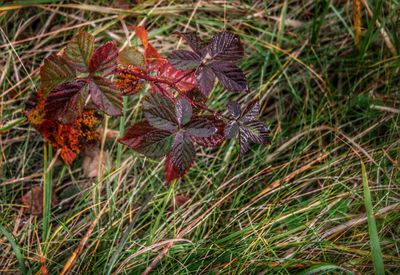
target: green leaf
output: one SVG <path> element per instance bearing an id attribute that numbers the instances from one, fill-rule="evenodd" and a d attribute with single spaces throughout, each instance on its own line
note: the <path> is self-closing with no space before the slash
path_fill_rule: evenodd
<path id="1" fill-rule="evenodd" d="M 362 177 L 364 198 L 364 202 L 367 214 L 368 228 L 370 240 L 372 259 L 375 271 L 375 274 L 384 274 L 384 265 L 381 250 L 378 232 L 374 215 L 372 200 L 370 190 L 369 191 L 368 179 L 366 169 L 364 164 L 361 160 Z"/>
<path id="2" fill-rule="evenodd" d="M 92 56 L 94 49 L 94 37 L 90 34 L 86 32 L 81 32 L 76 36 L 72 40 L 67 46 L 65 50 L 65 55 L 69 62 L 80 72 L 88 72 L 90 59 Z"/>
<path id="3" fill-rule="evenodd" d="M 67 61 L 63 57 L 53 54 L 44 60 L 44 64 L 41 68 L 40 73 L 42 87 L 46 92 L 46 94 L 52 90 L 56 86 L 70 80 L 74 79 L 76 75 L 75 69 L 69 65 Z"/>
<path id="4" fill-rule="evenodd" d="M 93 81 L 89 83 L 89 88 L 92 100 L 95 106 L 107 114 L 111 116 L 118 116 L 122 115 L 122 96 L 120 92 L 109 79 L 98 77 L 93 79 Z"/>
<path id="5" fill-rule="evenodd" d="M 144 66 L 145 62 L 144 63 L 144 58 L 143 54 L 138 51 L 135 47 L 127 47 L 119 53 L 119 55 L 118 60 L 121 65 L 125 65 L 125 66 L 129 65 L 140 66 Z"/>

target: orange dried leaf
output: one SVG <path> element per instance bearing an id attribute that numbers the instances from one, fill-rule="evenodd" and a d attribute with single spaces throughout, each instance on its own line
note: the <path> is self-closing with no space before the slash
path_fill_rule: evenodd
<path id="1" fill-rule="evenodd" d="M 157 62 L 157 60 L 163 59 L 162 57 L 158 52 L 148 41 L 148 33 L 144 26 L 135 26 L 131 28 L 133 28 L 136 34 L 141 41 L 144 47 L 145 53 L 145 61 L 146 63 L 150 63 Z"/>
<path id="2" fill-rule="evenodd" d="M 144 81 L 136 76 L 132 74 L 125 72 L 120 72 L 115 80 L 115 84 L 118 89 L 122 91 L 123 95 L 132 95 L 137 93 L 142 89 L 144 85 Z M 128 66 L 131 70 L 142 73 L 142 71 L 139 67 Z"/>
<path id="3" fill-rule="evenodd" d="M 40 132 L 44 139 L 52 145 L 56 149 L 61 149 L 60 155 L 66 164 L 70 165 L 81 151 L 83 147 L 99 138 L 99 134 L 96 130 L 96 126 L 98 122 L 98 118 L 93 110 L 85 109 L 79 117 L 70 123 L 62 124 L 55 120 L 45 118 L 38 124 L 31 123 Z M 27 111 L 28 118 L 31 121 L 32 112 L 39 112 L 37 109 L 32 111 Z"/>

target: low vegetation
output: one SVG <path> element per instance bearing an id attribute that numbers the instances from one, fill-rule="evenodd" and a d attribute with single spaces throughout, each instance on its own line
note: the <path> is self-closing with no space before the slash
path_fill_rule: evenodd
<path id="1" fill-rule="evenodd" d="M 295 273 L 396 274 L 400 271 L 399 118 L 400 109 L 399 94 L 400 4 L 397 0 L 311 1 L 286 0 L 282 1 L 132 1 L 90 1 L 83 3 L 67 1 L 19 1 L 0 5 L 0 252 L 0 274 L 39 274 L 200 273 L 291 274 Z M 131 64 L 146 64 L 146 40 L 142 26 L 146 28 L 150 45 L 176 70 L 181 69 L 179 78 L 191 78 L 181 89 L 192 83 L 201 91 L 171 103 L 177 109 L 174 127 L 184 128 L 200 115 L 208 116 L 195 131 L 203 140 L 219 133 L 218 146 L 193 146 L 197 141 L 185 133 L 178 137 L 190 148 L 190 157 L 158 158 L 170 152 L 170 142 L 157 147 L 138 147 L 137 133 L 171 132 L 167 126 L 154 119 L 157 109 L 149 108 L 155 102 L 165 102 L 158 107 L 171 105 L 169 97 L 151 95 L 154 73 L 145 75 Z M 199 59 L 201 48 L 184 34 L 195 32 L 202 41 L 211 41 L 220 35 L 230 35 L 240 40 L 239 53 L 220 59 L 236 66 L 234 82 L 220 75 L 228 65 L 222 65 L 207 78 L 219 78 L 214 87 L 206 80 L 199 84 L 198 67 L 207 63 Z M 56 104 L 44 114 L 39 107 L 41 95 L 81 91 L 85 84 L 109 89 L 111 80 L 124 93 L 106 104 L 100 93 L 90 91 L 90 100 L 84 100 L 78 112 L 70 112 Z M 59 55 L 69 57 L 80 75 L 58 84 L 50 64 L 60 64 Z M 92 41 L 83 61 L 73 56 L 79 40 Z M 239 134 L 255 124 L 259 138 L 241 140 Z M 109 55 L 98 56 L 96 67 L 90 60 L 100 49 L 107 46 Z M 54 124 L 52 131 L 39 127 L 49 116 Z M 71 62 L 59 70 L 69 76 Z M 249 121 L 247 113 L 258 110 Z M 86 109 L 93 104 L 98 110 Z"/>

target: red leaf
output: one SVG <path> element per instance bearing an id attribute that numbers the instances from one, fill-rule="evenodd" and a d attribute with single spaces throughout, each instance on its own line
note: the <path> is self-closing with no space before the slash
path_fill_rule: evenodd
<path id="1" fill-rule="evenodd" d="M 192 142 L 187 134 L 182 131 L 178 131 L 175 135 L 172 146 L 172 160 L 174 169 L 182 173 L 188 170 L 191 166 L 194 160 L 195 156 L 195 148 Z"/>
<path id="2" fill-rule="evenodd" d="M 237 137 L 237 135 L 239 131 L 239 123 L 237 121 L 233 120 L 227 123 L 225 128 L 224 131 L 224 135 L 226 139 L 231 139 Z"/>
<path id="3" fill-rule="evenodd" d="M 90 60 L 89 67 L 89 73 L 98 75 L 105 76 L 111 73 L 115 69 L 117 65 L 118 51 L 117 45 L 115 41 L 110 41 L 96 49 L 92 56 Z"/>
<path id="4" fill-rule="evenodd" d="M 238 119 L 240 117 L 241 113 L 241 109 L 239 104 L 235 101 L 230 101 L 227 106 L 231 117 L 234 119 Z M 258 115 L 258 112 L 257 113 Z"/>
<path id="5" fill-rule="evenodd" d="M 94 78 L 92 82 L 90 82 L 89 86 L 90 92 L 94 105 L 101 110 L 111 116 L 118 116 L 122 115 L 122 96 L 120 92 L 114 84 L 109 79 L 98 77 L 99 78 Z"/>
<path id="6" fill-rule="evenodd" d="M 195 149 L 193 144 L 189 137 L 183 132 L 179 132 L 175 135 L 174 139 L 171 152 L 167 155 L 165 172 L 166 174 L 166 181 L 167 183 L 174 179 L 180 178 L 190 169 L 193 164 L 195 156 Z"/>
<path id="7" fill-rule="evenodd" d="M 233 101 L 229 102 L 228 107 L 229 112 L 232 119 L 227 124 L 224 130 L 224 134 L 227 139 L 238 138 L 240 146 L 240 156 L 247 152 L 250 142 L 254 143 L 261 144 L 267 143 L 268 139 L 269 130 L 264 125 L 261 121 L 257 120 L 260 110 L 260 105 L 258 100 L 252 100 L 246 107 L 242 112 L 239 104 Z"/>
<path id="8" fill-rule="evenodd" d="M 172 137 L 170 132 L 165 131 L 157 129 L 153 127 L 146 121 L 140 121 L 128 129 L 124 136 L 118 140 L 118 141 L 127 146 L 146 156 L 155 158 L 165 156 L 171 148 L 171 143 Z"/>
<path id="9" fill-rule="evenodd" d="M 135 26 L 137 27 L 132 27 L 135 31 L 136 34 L 141 41 L 144 47 L 145 51 L 145 60 L 148 71 L 152 71 L 154 73 L 159 77 L 174 83 L 181 92 L 186 92 L 191 90 L 196 87 L 196 83 L 194 73 L 187 74 L 187 72 L 180 71 L 175 68 L 169 63 L 167 59 L 163 58 L 152 45 L 148 42 L 148 34 L 146 30 L 143 26 Z M 172 95 L 172 91 L 168 85 L 159 83 L 155 85 L 151 82 L 151 87 L 153 92 Z"/>
<path id="10" fill-rule="evenodd" d="M 167 80 L 170 82 L 175 83 L 176 87 L 182 92 L 185 93 L 190 91 L 196 87 L 196 81 L 194 73 L 190 73 L 182 71 L 176 69 L 165 59 L 160 59 L 159 62 L 148 67 L 149 70 L 155 72 L 156 76 L 162 79 Z M 165 94 L 166 91 L 169 96 L 173 94 L 170 86 L 166 84 L 160 83 L 156 85 L 151 84 L 153 92 L 158 93 Z"/>
<path id="11" fill-rule="evenodd" d="M 200 138 L 207 138 L 211 136 L 217 132 L 217 128 L 214 126 L 212 121 L 206 118 L 200 117 L 196 117 L 198 118 L 193 118 L 190 122 L 186 127 L 186 130 L 189 135 L 192 136 Z"/>
<path id="12" fill-rule="evenodd" d="M 169 153 L 166 158 L 165 163 L 165 178 L 166 184 L 167 184 L 173 180 L 181 177 L 184 174 L 182 174 L 174 168 L 172 161 L 172 155 L 173 154 Z"/>
<path id="13" fill-rule="evenodd" d="M 241 118 L 242 121 L 244 122 L 248 122 L 256 120 L 259 115 L 260 109 L 260 105 L 258 100 L 257 99 L 250 102 L 249 103 L 246 107 Z"/>
<path id="14" fill-rule="evenodd" d="M 183 92 L 187 92 L 191 90 L 196 87 L 196 82 L 194 73 L 191 73 L 186 76 L 187 72 L 185 72 L 175 69 L 172 65 L 165 61 L 161 67 L 160 66 L 159 74 L 160 76 L 170 80 L 174 82 L 176 82 L 176 86 Z"/>
<path id="15" fill-rule="evenodd" d="M 174 164 L 172 159 L 173 159 L 172 155 L 174 154 L 171 152 L 167 155 L 165 163 L 165 178 L 166 184 L 167 184 L 173 180 L 180 178 L 185 174 L 187 173 L 187 172 L 190 168 L 190 166 L 186 168 L 186 169 L 182 171 L 177 169 Z"/>
<path id="16" fill-rule="evenodd" d="M 143 108 L 145 116 L 150 125 L 161 130 L 169 131 L 170 132 L 174 132 L 178 127 L 178 122 L 176 117 L 175 108 L 175 104 L 173 100 L 168 97 L 159 94 L 150 95 L 145 97 L 143 103 Z"/>
<path id="17" fill-rule="evenodd" d="M 54 118 L 62 123 L 66 123 L 70 122 L 80 116 L 82 111 L 84 107 L 85 101 L 88 95 L 88 87 L 86 82 L 82 81 L 74 81 L 62 84 L 53 89 L 50 93 L 46 99 L 45 105 L 46 117 L 49 118 Z"/>

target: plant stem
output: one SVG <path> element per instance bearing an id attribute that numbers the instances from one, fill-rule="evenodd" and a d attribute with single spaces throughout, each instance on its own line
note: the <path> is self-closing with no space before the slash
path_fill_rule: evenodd
<path id="1" fill-rule="evenodd" d="M 222 114 L 209 108 L 203 104 L 197 102 L 188 97 L 185 92 L 180 89 L 177 85 L 182 80 L 193 72 L 193 70 L 190 71 L 186 73 L 175 81 L 173 82 L 167 79 L 158 77 L 152 76 L 146 73 L 143 73 L 132 70 L 128 68 L 123 68 L 125 69 L 120 69 L 120 72 L 131 74 L 138 78 L 151 82 L 155 85 L 166 94 L 168 94 L 168 93 L 163 87 L 159 85 L 159 83 L 168 85 L 169 86 L 178 92 L 178 94 L 184 97 L 193 105 L 199 108 L 209 112 L 213 114 L 215 116 L 221 119 L 224 118 L 228 118 Z"/>

